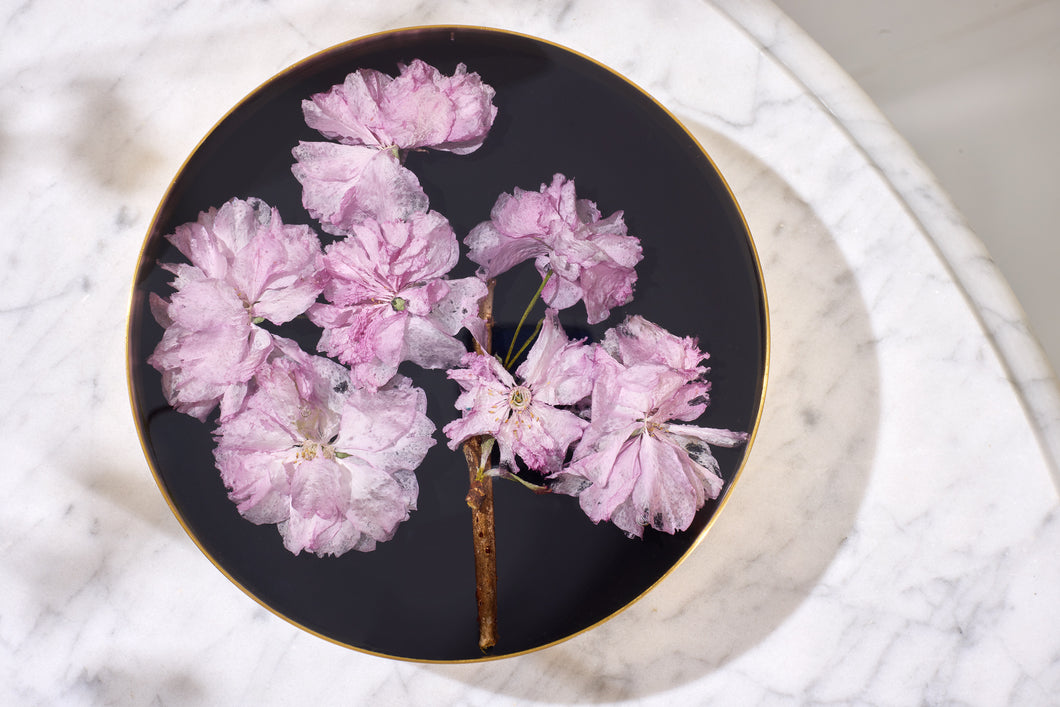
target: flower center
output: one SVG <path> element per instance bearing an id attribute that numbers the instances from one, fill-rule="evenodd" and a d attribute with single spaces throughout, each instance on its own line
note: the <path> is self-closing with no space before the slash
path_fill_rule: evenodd
<path id="1" fill-rule="evenodd" d="M 335 459 L 339 453 L 332 444 L 319 441 L 324 438 L 324 430 L 327 425 L 326 417 L 321 410 L 305 406 L 299 411 L 299 417 L 293 422 L 296 432 L 303 437 L 302 441 L 295 444 L 296 454 L 297 459 L 310 461 L 321 455 L 324 459 Z"/>
<path id="2" fill-rule="evenodd" d="M 401 297 L 395 297 L 391 300 L 390 304 L 393 310 L 400 312 L 405 310 L 407 305 L 407 301 Z"/>
<path id="3" fill-rule="evenodd" d="M 643 419 L 638 420 L 644 424 L 639 433 L 652 436 L 657 432 L 665 429 L 665 424 L 654 421 L 651 417 L 646 415 Z"/>
<path id="4" fill-rule="evenodd" d="M 337 453 L 331 445 L 322 444 L 310 440 L 306 440 L 298 446 L 299 450 L 297 454 L 298 458 L 303 460 L 310 461 L 316 458 L 318 454 L 326 459 L 336 459 Z"/>
<path id="5" fill-rule="evenodd" d="M 520 411 L 526 409 L 530 404 L 532 400 L 532 396 L 531 391 L 525 386 L 521 385 L 512 389 L 509 395 L 509 406 L 514 410 Z"/>
<path id="6" fill-rule="evenodd" d="M 264 317 L 258 316 L 253 312 L 254 303 L 250 302 L 247 296 L 240 289 L 235 289 L 237 296 L 240 300 L 245 311 L 253 324 L 260 324 L 264 321 Z"/>

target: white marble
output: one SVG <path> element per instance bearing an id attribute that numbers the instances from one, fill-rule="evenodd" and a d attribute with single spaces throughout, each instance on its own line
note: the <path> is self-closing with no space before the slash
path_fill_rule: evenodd
<path id="1" fill-rule="evenodd" d="M 417 3 L 266 2 L 66 3 L 30 0 L 0 12 L 0 218 L 5 225 L 0 286 L 0 415 L 10 451 L 0 512 L 0 702 L 7 704 L 557 704 L 581 702 L 635 704 L 1051 704 L 1060 692 L 1060 504 L 1050 461 L 1060 444 L 1052 406 L 1057 382 L 1042 373 L 1006 286 L 918 161 L 832 63 L 766 2 L 712 4 L 693 0 L 623 4 L 593 0 L 515 4 L 482 0 Z M 125 385 L 124 326 L 131 277 L 152 211 L 186 155 L 224 112 L 269 76 L 318 49 L 380 29 L 432 23 L 462 23 L 510 28 L 565 44 L 609 64 L 655 95 L 695 132 L 729 179 L 756 236 L 769 292 L 773 347 L 770 387 L 758 439 L 735 496 L 697 552 L 645 598 L 604 625 L 555 647 L 517 658 L 471 665 L 420 665 L 373 657 L 322 641 L 270 614 L 229 583 L 189 541 L 156 489 L 136 439 Z"/>

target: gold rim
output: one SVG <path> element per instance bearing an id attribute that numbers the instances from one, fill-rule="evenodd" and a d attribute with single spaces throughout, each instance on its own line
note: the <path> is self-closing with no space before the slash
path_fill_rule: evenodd
<path id="1" fill-rule="evenodd" d="M 266 610 L 302 630 L 326 641 L 365 654 L 412 663 L 433 664 L 468 664 L 488 662 L 526 655 L 560 644 L 583 634 L 618 616 L 642 599 L 680 566 L 703 541 L 729 501 L 749 459 L 759 428 L 764 408 L 769 375 L 771 347 L 768 300 L 759 255 L 744 214 L 727 181 L 712 158 L 697 139 L 671 111 L 638 85 L 611 68 L 580 52 L 554 42 L 527 34 L 489 27 L 468 25 L 423 25 L 376 32 L 315 52 L 272 76 L 245 96 L 223 115 L 189 153 L 170 182 L 153 215 L 138 256 L 133 285 L 130 292 L 126 333 L 126 371 L 128 392 L 141 447 L 158 487 L 171 511 L 190 539 L 221 574 Z M 622 607 L 600 620 L 574 633 L 546 644 L 514 653 L 466 659 L 444 660 L 411 658 L 378 652 L 339 641 L 303 625 L 268 605 L 226 571 L 204 547 L 189 527 L 167 491 L 155 466 L 145 436 L 133 383 L 133 323 L 138 312 L 137 292 L 147 247 L 158 225 L 162 209 L 168 202 L 179 178 L 201 147 L 233 113 L 270 84 L 325 55 L 382 37 L 426 31 L 478 31 L 523 38 L 565 51 L 606 71 L 633 88 L 659 108 L 684 131 L 708 161 L 721 181 L 740 219 L 752 256 L 761 294 L 764 336 L 763 369 L 757 411 L 742 461 L 707 524 L 685 552 L 654 582 Z"/>

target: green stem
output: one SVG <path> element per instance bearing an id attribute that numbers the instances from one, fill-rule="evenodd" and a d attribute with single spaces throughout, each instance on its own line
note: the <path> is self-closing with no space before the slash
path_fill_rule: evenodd
<path id="1" fill-rule="evenodd" d="M 550 492 L 547 486 L 535 484 L 524 479 L 517 474 L 501 469 L 496 469 L 486 473 L 491 476 L 495 476 L 499 478 L 516 481 L 537 494 L 544 494 Z"/>
<path id="2" fill-rule="evenodd" d="M 532 334 L 527 339 L 516 354 L 512 358 L 512 362 L 516 361 L 531 344 L 541 329 L 544 321 L 542 318 L 537 324 Z M 506 363 L 506 368 L 508 367 Z"/>
<path id="3" fill-rule="evenodd" d="M 546 274 L 534 295 L 530 301 L 518 323 L 503 364 L 507 368 L 510 364 L 512 360 L 512 354 L 517 338 L 522 326 L 552 275 L 553 271 L 549 270 Z M 514 357 L 518 359 L 518 354 Z M 520 349 L 520 355 L 523 349 Z"/>
<path id="4" fill-rule="evenodd" d="M 486 437 L 481 443 L 479 464 L 476 475 L 476 480 L 481 481 L 486 475 L 490 467 L 490 457 L 495 444 L 495 439 L 492 437 Z"/>

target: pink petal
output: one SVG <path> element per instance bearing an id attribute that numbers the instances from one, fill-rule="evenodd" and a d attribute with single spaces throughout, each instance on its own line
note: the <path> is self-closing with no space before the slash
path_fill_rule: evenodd
<path id="1" fill-rule="evenodd" d="M 501 464 L 513 470 L 516 468 L 513 455 L 522 459 L 530 469 L 549 475 L 559 472 L 569 447 L 580 438 L 589 423 L 571 412 L 558 409 L 546 404 L 534 401 L 526 410 L 514 411 L 509 419 L 501 425 L 495 435 L 501 455 Z"/>
<path id="2" fill-rule="evenodd" d="M 437 69 L 419 60 L 415 60 L 407 66 L 402 66 L 400 75 L 386 87 L 381 107 L 385 115 L 386 131 L 398 146 L 404 149 L 427 147 L 463 154 L 472 152 L 482 145 L 498 110 L 492 104 L 495 90 L 482 82 L 477 73 L 468 74 L 464 65 L 460 63 L 452 77 L 443 76 Z"/>
<path id="3" fill-rule="evenodd" d="M 349 145 L 363 145 L 388 148 L 393 143 L 386 135 L 379 135 L 383 122 L 380 115 L 379 104 L 386 89 L 393 79 L 385 74 L 369 69 L 362 69 L 348 75 L 343 83 L 332 87 L 328 92 L 317 94 L 302 103 L 303 112 L 307 125 L 321 132 L 325 137 Z"/>
<path id="4" fill-rule="evenodd" d="M 475 353 L 466 353 L 460 362 L 464 367 L 447 371 L 447 376 L 461 385 L 462 391 L 455 404 L 463 416 L 445 426 L 443 431 L 450 441 L 448 447 L 454 450 L 461 444 L 473 436 L 485 434 L 494 435 L 508 416 L 508 391 L 514 384 L 514 379 L 494 357 Z"/>
<path id="5" fill-rule="evenodd" d="M 594 358 L 594 349 L 580 342 L 573 342 L 568 339 L 559 322 L 556 310 L 548 309 L 540 332 L 525 360 L 515 372 L 533 389 L 535 399 L 552 406 L 563 405 L 574 405 L 590 395 L 592 390 L 595 367 Z"/>
<path id="6" fill-rule="evenodd" d="M 547 252 L 547 246 L 541 241 L 532 237 L 513 237 L 501 231 L 489 220 L 474 227 L 466 238 L 465 243 L 469 249 L 468 258 L 480 265 L 478 273 L 481 278 L 486 279 L 494 278 L 522 262 L 533 259 Z"/>
<path id="7" fill-rule="evenodd" d="M 447 334 L 439 328 L 433 319 L 410 314 L 407 319 L 408 323 L 404 338 L 404 347 L 402 353 L 402 360 L 408 360 L 423 368 L 430 369 L 448 368 L 457 365 L 466 350 L 463 344 L 452 336 Z"/>
<path id="8" fill-rule="evenodd" d="M 591 482 L 579 495 L 579 502 L 586 515 L 595 523 L 610 520 L 615 510 L 628 500 L 639 475 L 639 447 L 643 440 L 640 436 L 628 437 L 624 439 L 616 439 L 616 443 L 608 445 L 602 450 L 573 463 L 565 470 L 563 474 L 578 476 Z"/>
<path id="9" fill-rule="evenodd" d="M 487 294 L 487 285 L 475 276 L 461 279 L 444 281 L 448 287 L 445 296 L 435 302 L 430 311 L 430 318 L 440 330 L 451 335 L 457 334 L 461 329 L 466 327 L 470 329 L 483 320 L 478 319 L 479 303 Z"/>
<path id="10" fill-rule="evenodd" d="M 324 230 L 330 233 L 343 234 L 365 219 L 402 220 L 417 212 L 426 212 L 428 200 L 414 174 L 402 166 L 396 156 L 389 151 L 372 147 L 344 145 L 326 142 L 301 142 L 293 151 L 296 162 L 292 167 L 293 174 L 303 186 L 303 204 L 312 216 L 320 221 Z"/>
<path id="11" fill-rule="evenodd" d="M 248 520 L 256 524 L 269 524 L 282 522 L 290 516 L 289 487 L 284 459 L 273 453 L 248 450 L 223 449 L 219 447 L 214 452 L 216 464 L 223 482 L 228 490 L 228 496 L 236 505 L 238 512 Z"/>
<path id="12" fill-rule="evenodd" d="M 421 463 L 428 450 L 436 443 L 433 437 L 435 426 L 426 413 L 427 403 L 424 391 L 412 385 L 411 379 L 397 375 L 388 385 L 377 390 L 354 389 L 350 391 L 343 407 L 335 444 L 337 449 L 366 464 L 391 474 L 406 470 L 413 470 Z"/>
<path id="13" fill-rule="evenodd" d="M 651 435 L 642 435 L 638 458 L 640 472 L 628 501 L 635 511 L 633 515 L 640 525 L 645 525 L 670 534 L 687 528 L 691 523 L 697 510 L 704 502 L 701 487 L 692 483 L 689 456 L 675 446 L 662 441 Z M 628 533 L 635 529 L 623 527 Z"/>
<path id="14" fill-rule="evenodd" d="M 604 348 L 617 360 L 627 366 L 643 363 L 655 363 L 662 364 L 700 376 L 708 370 L 699 364 L 709 356 L 698 348 L 698 342 L 693 337 L 679 337 L 638 315 L 628 316 L 620 325 L 606 331 L 603 341 Z"/>
<path id="15" fill-rule="evenodd" d="M 706 444 L 727 447 L 733 447 L 746 442 L 749 438 L 748 433 L 715 428 L 707 428 L 691 425 L 685 425 L 667 424 L 666 429 L 675 439 L 686 438 L 692 438 Z"/>

